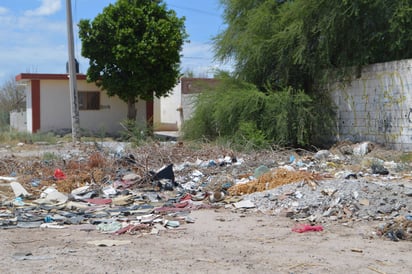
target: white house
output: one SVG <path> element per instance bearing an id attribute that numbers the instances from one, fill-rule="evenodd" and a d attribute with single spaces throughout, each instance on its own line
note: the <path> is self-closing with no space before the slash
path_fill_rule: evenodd
<path id="1" fill-rule="evenodd" d="M 31 133 L 53 131 L 58 131 L 64 129 L 71 129 L 71 109 L 69 83 L 68 74 L 51 74 L 23 73 L 16 76 L 17 83 L 25 86 L 26 104 L 26 111 L 20 114 L 16 113 L 12 114 L 11 125 L 12 127 L 22 131 L 26 131 Z M 79 111 L 80 125 L 81 129 L 88 131 L 103 131 L 109 133 L 115 133 L 122 129 L 120 123 L 127 118 L 127 104 L 121 100 L 116 96 L 112 97 L 108 97 L 106 92 L 102 91 L 93 83 L 88 83 L 84 74 L 77 74 L 77 85 L 79 104 Z M 150 121 L 153 115 L 153 102 L 139 101 L 137 105 L 137 121 L 143 123 Z M 20 116 L 22 119 L 12 119 Z"/>
<path id="2" fill-rule="evenodd" d="M 67 130 L 71 130 L 71 106 L 68 74 L 54 74 L 22 73 L 16 76 L 17 84 L 25 86 L 26 104 L 26 110 L 22 112 L 15 112 L 11 114 L 11 126 L 20 131 L 26 131 L 30 133 Z M 193 97 L 205 87 L 214 85 L 217 80 L 204 78 L 181 78 L 178 84 L 172 91 L 168 97 L 156 98 L 153 102 L 139 101 L 137 105 L 137 122 L 143 125 L 152 123 L 155 131 L 178 131 L 184 120 L 190 118 L 193 110 Z M 77 74 L 77 85 L 79 104 L 79 117 L 81 129 L 87 132 L 101 132 L 115 134 L 122 130 L 120 123 L 127 118 L 127 104 L 116 96 L 112 97 L 107 96 L 106 92 L 101 90 L 93 83 L 87 83 L 85 74 Z"/>
<path id="3" fill-rule="evenodd" d="M 205 90 L 214 86 L 218 83 L 218 79 L 208 78 L 194 78 L 182 77 L 169 96 L 154 99 L 154 110 L 153 121 L 155 130 L 162 131 L 179 131 L 184 121 L 190 119 L 194 110 L 194 105 L 197 94 Z"/>

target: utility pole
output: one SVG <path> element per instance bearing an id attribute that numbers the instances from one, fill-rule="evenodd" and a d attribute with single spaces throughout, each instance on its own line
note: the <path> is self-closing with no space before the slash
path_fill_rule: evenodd
<path id="1" fill-rule="evenodd" d="M 80 125 L 79 114 L 78 97 L 77 86 L 76 67 L 74 53 L 74 41 L 73 28 L 72 17 L 71 0 L 66 0 L 66 7 L 67 25 L 68 47 L 68 52 L 69 58 L 68 62 L 69 74 L 70 102 L 71 100 L 71 116 L 72 134 L 72 138 L 73 144 L 80 140 Z"/>

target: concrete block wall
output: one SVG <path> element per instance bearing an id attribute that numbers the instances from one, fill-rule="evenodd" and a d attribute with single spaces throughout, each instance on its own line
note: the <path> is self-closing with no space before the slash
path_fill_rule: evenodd
<path id="1" fill-rule="evenodd" d="M 362 141 L 371 141 L 386 145 L 391 148 L 399 150 L 412 151 L 412 59 L 369 65 L 363 68 L 360 77 L 354 78 L 348 82 L 343 82 L 335 84 L 330 87 L 332 98 L 337 106 L 337 136 L 338 140 L 349 140 L 357 142 Z"/>

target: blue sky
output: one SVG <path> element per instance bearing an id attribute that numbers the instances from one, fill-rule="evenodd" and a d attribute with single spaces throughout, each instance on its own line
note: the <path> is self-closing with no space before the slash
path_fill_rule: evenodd
<path id="1" fill-rule="evenodd" d="M 1 0 L 0 8 L 0 85 L 11 78 L 20 73 L 65 73 L 66 63 L 68 57 L 66 21 L 66 0 Z M 186 16 L 186 29 L 189 35 L 190 43 L 185 44 L 182 54 L 182 72 L 189 70 L 194 72 L 196 76 L 211 76 L 214 68 L 230 69 L 229 65 L 213 62 L 213 53 L 210 39 L 225 29 L 221 15 L 223 10 L 219 5 L 219 0 L 164 0 L 170 9 L 174 9 L 179 17 Z M 71 0 L 74 25 L 81 19 L 92 19 L 108 5 L 116 0 Z M 89 61 L 81 56 L 81 42 L 77 35 L 77 26 L 74 30 L 75 40 L 75 54 L 80 64 L 80 72 L 86 73 Z"/>

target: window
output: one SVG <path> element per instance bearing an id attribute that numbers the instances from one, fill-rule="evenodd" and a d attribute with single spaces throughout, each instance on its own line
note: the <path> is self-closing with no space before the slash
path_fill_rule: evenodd
<path id="1" fill-rule="evenodd" d="M 79 106 L 79 110 L 99 110 L 100 108 L 100 92 L 83 91 L 79 91 L 78 94 Z"/>

